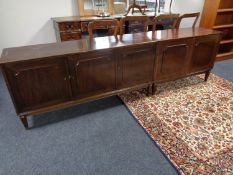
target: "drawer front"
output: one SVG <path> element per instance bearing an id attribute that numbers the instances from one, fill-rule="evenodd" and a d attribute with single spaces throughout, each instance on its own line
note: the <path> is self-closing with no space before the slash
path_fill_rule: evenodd
<path id="1" fill-rule="evenodd" d="M 81 31 L 83 32 L 87 32 L 88 30 L 88 23 L 90 22 L 81 22 Z"/>
<path id="2" fill-rule="evenodd" d="M 59 30 L 62 31 L 69 31 L 78 30 L 78 32 L 81 28 L 81 26 L 80 22 L 66 22 L 62 23 L 59 23 Z"/>
<path id="3" fill-rule="evenodd" d="M 64 41 L 77 40 L 82 38 L 81 33 L 82 32 L 62 32 L 60 33 L 61 41 Z"/>

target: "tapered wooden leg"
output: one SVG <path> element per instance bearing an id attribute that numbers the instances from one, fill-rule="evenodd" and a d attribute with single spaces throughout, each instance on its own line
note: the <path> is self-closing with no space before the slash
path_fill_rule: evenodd
<path id="1" fill-rule="evenodd" d="M 20 116 L 20 119 L 26 130 L 27 128 L 28 130 L 28 124 L 27 117 L 25 116 Z"/>
<path id="2" fill-rule="evenodd" d="M 155 95 L 155 93 L 157 89 L 157 86 L 154 82 L 152 85 L 152 95 Z"/>
<path id="3" fill-rule="evenodd" d="M 210 70 L 208 70 L 205 74 L 205 81 L 207 81 L 210 74 Z"/>
<path id="4" fill-rule="evenodd" d="M 150 96 L 150 88 L 151 90 L 150 85 L 148 85 L 147 90 L 147 96 Z"/>

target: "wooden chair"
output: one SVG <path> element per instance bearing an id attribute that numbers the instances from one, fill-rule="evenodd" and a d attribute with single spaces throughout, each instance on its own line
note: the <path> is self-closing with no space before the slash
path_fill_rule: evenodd
<path id="1" fill-rule="evenodd" d="M 173 0 L 170 0 L 169 9 L 169 13 L 173 13 L 171 11 Z"/>
<path id="2" fill-rule="evenodd" d="M 144 3 L 140 4 L 141 3 L 137 4 L 141 7 L 142 10 L 143 8 L 143 15 L 145 13 L 146 9 L 148 6 L 147 7 L 147 2 L 148 1 L 144 0 Z"/>
<path id="3" fill-rule="evenodd" d="M 198 13 L 193 13 L 185 14 L 179 17 L 175 25 L 174 24 L 174 28 L 178 29 L 180 26 L 181 21 L 186 18 L 195 18 L 194 22 L 192 26 L 194 28 L 200 15 L 199 11 Z"/>
<path id="4" fill-rule="evenodd" d="M 152 27 L 153 25 L 152 29 L 153 33 L 156 29 L 157 24 L 158 24 L 162 21 L 167 21 L 171 23 L 169 26 L 169 28 L 174 28 L 175 24 L 176 24 L 179 17 L 179 14 L 164 14 L 160 15 L 154 18 L 153 22 L 152 20 Z"/>
<path id="5" fill-rule="evenodd" d="M 129 5 L 128 9 L 125 15 L 126 17 L 132 8 L 132 15 L 134 12 L 134 8 L 137 8 L 141 13 L 142 14 L 144 15 L 145 9 L 147 8 L 147 4 L 146 0 L 144 0 L 144 4 L 138 4 L 137 5 L 136 0 L 134 0 L 133 3 L 134 4 Z M 141 10 L 144 9 L 143 11 Z"/>
<path id="6" fill-rule="evenodd" d="M 115 19 L 112 19 L 108 20 L 97 20 L 93 21 L 88 24 L 88 31 L 90 39 L 93 39 L 93 30 L 100 29 L 108 29 L 108 35 L 114 35 L 116 39 L 118 39 L 117 37 L 119 26 L 119 21 Z"/>
<path id="7" fill-rule="evenodd" d="M 124 16 L 126 17 L 122 17 L 120 21 L 120 35 L 122 36 L 124 34 L 124 30 L 125 22 L 128 21 L 134 21 L 141 22 L 139 21 L 143 22 L 143 31 L 146 32 L 147 32 L 148 24 L 148 20 L 149 20 L 147 16 Z"/>

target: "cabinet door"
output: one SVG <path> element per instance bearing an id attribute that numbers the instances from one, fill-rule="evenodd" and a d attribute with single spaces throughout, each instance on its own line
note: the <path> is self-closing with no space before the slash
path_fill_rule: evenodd
<path id="1" fill-rule="evenodd" d="M 185 76 L 187 72 L 190 59 L 191 59 L 193 41 L 192 37 L 191 39 L 182 39 L 170 41 L 165 41 L 160 43 L 159 42 L 157 46 L 156 67 L 156 81 L 159 82 L 167 81 L 176 79 Z"/>
<path id="2" fill-rule="evenodd" d="M 148 46 L 139 46 L 126 48 L 117 50 L 117 65 L 118 69 L 117 78 L 117 87 L 119 88 L 123 88 L 132 87 L 138 85 L 140 85 L 153 82 L 154 69 L 155 59 L 155 46 L 151 45 L 146 45 Z"/>
<path id="3" fill-rule="evenodd" d="M 197 38 L 196 37 L 194 47 L 193 54 L 190 66 L 190 73 L 193 73 L 207 70 L 212 68 L 217 52 L 217 51 L 219 44 L 219 35 L 214 35 L 205 37 Z"/>
<path id="4" fill-rule="evenodd" d="M 115 89 L 115 77 L 116 79 L 115 59 L 112 53 L 113 52 L 107 52 L 101 51 L 101 53 L 92 53 L 81 55 L 72 56 L 69 61 L 72 77 L 72 85 L 75 96 L 81 98 L 86 97 L 90 97 L 95 95 L 99 95 L 104 93 L 109 92 Z"/>
<path id="5" fill-rule="evenodd" d="M 18 113 L 24 112 L 29 110 L 38 109 L 42 107 L 46 107 L 55 104 L 68 100 L 71 96 L 70 82 L 68 80 L 68 73 L 66 64 L 64 58 L 53 58 L 49 59 L 45 59 L 40 61 L 34 61 L 15 63 L 8 64 L 4 66 L 4 71 L 7 78 L 10 90 Z"/>

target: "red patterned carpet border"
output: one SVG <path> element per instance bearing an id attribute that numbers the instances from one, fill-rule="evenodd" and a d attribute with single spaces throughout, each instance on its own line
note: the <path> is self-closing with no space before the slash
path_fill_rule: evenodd
<path id="1" fill-rule="evenodd" d="M 215 75 L 211 74 L 208 82 L 204 82 L 202 76 L 195 76 L 159 85 L 158 90 L 156 95 L 147 97 L 145 91 L 136 91 L 124 94 L 120 96 L 123 101 L 136 119 L 140 124 L 148 133 L 151 137 L 160 147 L 181 174 L 188 175 L 233 175 L 233 120 L 233 83 L 227 81 Z"/>

